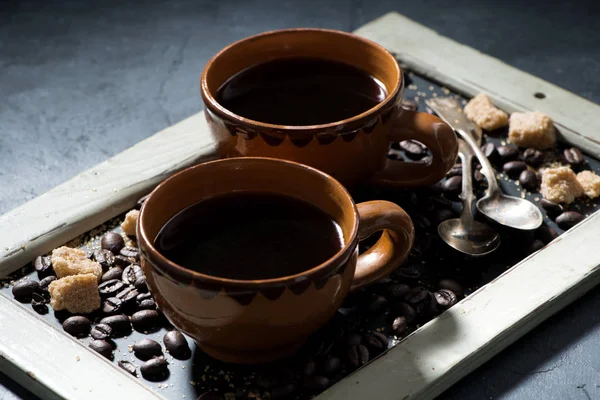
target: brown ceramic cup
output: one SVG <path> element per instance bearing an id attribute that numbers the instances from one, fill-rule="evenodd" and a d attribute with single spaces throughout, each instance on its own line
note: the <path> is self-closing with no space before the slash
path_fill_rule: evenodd
<path id="1" fill-rule="evenodd" d="M 406 187 L 426 186 L 441 180 L 455 162 L 458 149 L 455 134 L 450 127 L 435 116 L 426 113 L 403 110 L 401 106 L 403 95 L 403 73 L 395 58 L 380 45 L 355 35 L 338 31 L 319 29 L 289 29 L 264 33 L 235 42 L 222 50 L 207 63 L 201 77 L 201 92 L 205 107 L 205 115 L 218 146 L 219 157 L 258 156 L 287 159 L 312 166 L 331 175 L 345 185 L 366 184 Z M 283 126 L 247 119 L 223 107 L 217 100 L 218 89 L 232 76 L 249 67 L 269 61 L 289 57 L 312 57 L 328 59 L 348 64 L 366 71 L 383 83 L 388 94 L 384 101 L 363 113 L 347 119 L 320 125 L 302 126 Z M 390 143 L 410 139 L 417 140 L 427 146 L 433 155 L 430 163 L 407 162 L 387 159 Z"/>
<path id="2" fill-rule="evenodd" d="M 370 201 L 356 205 L 347 191 L 338 181 L 318 170 L 294 162 L 265 158 L 245 158 L 241 157 L 210 162 L 191 167 L 168 178 L 153 191 L 142 208 L 137 229 L 137 237 L 141 252 L 141 262 L 150 289 L 159 307 L 173 325 L 193 338 L 201 349 L 213 357 L 227 362 L 254 363 L 271 361 L 295 353 L 310 335 L 332 317 L 350 290 L 367 284 L 390 273 L 404 261 L 413 244 L 414 230 L 411 219 L 398 205 L 384 201 Z M 343 233 L 344 245 L 332 258 L 299 274 L 264 280 L 238 280 L 206 275 L 177 265 L 159 253 L 153 243 L 161 227 L 172 217 L 183 209 L 200 201 L 233 191 L 261 191 L 291 196 L 308 202 L 322 209 L 338 223 Z M 378 231 L 383 231 L 379 241 L 364 254 L 358 255 L 358 242 Z"/>

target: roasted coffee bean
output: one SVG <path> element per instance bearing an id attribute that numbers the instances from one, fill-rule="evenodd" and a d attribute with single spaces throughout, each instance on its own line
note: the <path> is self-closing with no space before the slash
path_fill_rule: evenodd
<path id="1" fill-rule="evenodd" d="M 330 385 L 330 381 L 327 377 L 321 376 L 310 376 L 305 382 L 305 387 L 312 390 L 319 391 L 326 389 Z"/>
<path id="2" fill-rule="evenodd" d="M 101 278 L 101 282 L 106 282 L 111 280 L 115 280 L 115 279 L 120 281 L 123 271 L 123 269 L 119 267 L 113 267 L 103 274 Z"/>
<path id="3" fill-rule="evenodd" d="M 168 351 L 170 355 L 177 359 L 181 360 L 185 360 L 191 358 L 191 350 L 189 346 L 187 341 L 182 333 L 178 331 L 174 330 L 165 334 L 163 338 L 163 342 L 167 351 Z"/>
<path id="4" fill-rule="evenodd" d="M 83 337 L 87 336 L 90 331 L 91 324 L 89 319 L 85 317 L 81 316 L 73 316 L 68 318 L 64 321 L 62 325 L 64 330 L 71 335 L 77 337 Z"/>
<path id="5" fill-rule="evenodd" d="M 161 347 L 159 343 L 155 341 L 150 339 L 145 338 L 138 341 L 133 345 L 133 349 L 135 356 L 141 360 L 145 361 L 150 359 L 153 357 L 162 355 L 162 351 Z"/>
<path id="6" fill-rule="evenodd" d="M 457 164 L 454 164 L 448 172 L 446 176 L 449 178 L 449 177 L 458 176 L 462 176 L 462 164 Z"/>
<path id="7" fill-rule="evenodd" d="M 122 275 L 122 281 L 127 284 L 132 285 L 134 285 L 136 280 L 145 276 L 144 275 L 142 268 L 138 265 L 136 264 L 132 264 L 124 269 L 124 271 Z"/>
<path id="8" fill-rule="evenodd" d="M 95 261 L 99 263 L 104 269 L 107 269 L 111 267 L 115 264 L 115 257 L 111 251 L 103 249 L 99 249 L 94 252 L 94 256 Z"/>
<path id="9" fill-rule="evenodd" d="M 109 297 L 103 302 L 102 307 L 102 312 L 109 315 L 117 314 L 121 312 L 122 306 L 122 301 L 119 299 L 115 297 Z"/>
<path id="10" fill-rule="evenodd" d="M 115 257 L 115 261 L 114 261 L 116 266 L 125 267 L 131 264 L 132 263 L 132 259 L 130 259 L 127 257 L 120 255 L 116 255 Z"/>
<path id="11" fill-rule="evenodd" d="M 574 166 L 578 166 L 584 163 L 585 161 L 584 157 L 581 151 L 577 148 L 572 147 L 574 148 L 565 149 L 563 153 L 563 155 L 565 159 L 570 165 Z"/>
<path id="12" fill-rule="evenodd" d="M 362 336 L 356 333 L 349 333 L 347 336 L 346 341 L 349 346 L 355 346 L 359 345 L 362 341 Z"/>
<path id="13" fill-rule="evenodd" d="M 123 247 L 120 251 L 120 255 L 128 258 L 132 258 L 136 260 L 139 260 L 139 251 L 138 249 L 134 247 L 126 246 L 127 247 Z"/>
<path id="14" fill-rule="evenodd" d="M 555 216 L 560 214 L 564 211 L 563 207 L 559 204 L 550 201 L 546 199 L 542 198 L 540 201 L 541 206 L 544 208 L 549 216 Z"/>
<path id="15" fill-rule="evenodd" d="M 507 175 L 508 176 L 513 179 L 517 179 L 522 172 L 527 169 L 527 165 L 522 161 L 512 161 L 505 163 L 503 166 L 503 170 Z"/>
<path id="16" fill-rule="evenodd" d="M 98 288 L 100 295 L 105 298 L 114 296 L 123 289 L 124 285 L 123 282 L 117 279 L 113 279 L 104 282 L 99 285 Z"/>
<path id="17" fill-rule="evenodd" d="M 412 305 L 415 305 L 420 303 L 426 300 L 430 292 L 425 288 L 420 286 L 412 289 L 406 294 L 405 299 L 406 302 Z"/>
<path id="18" fill-rule="evenodd" d="M 415 159 L 421 159 L 426 153 L 427 149 L 424 145 L 417 141 L 413 140 L 404 140 L 399 143 L 399 147 L 403 150 L 408 158 Z"/>
<path id="19" fill-rule="evenodd" d="M 434 295 L 430 292 L 428 292 L 426 299 L 420 303 L 416 304 L 415 309 L 417 315 L 425 319 L 428 319 L 434 316 L 437 312 L 437 302 Z"/>
<path id="20" fill-rule="evenodd" d="M 445 180 L 442 185 L 442 189 L 445 195 L 455 199 L 461 192 L 462 190 L 462 176 L 454 176 Z"/>
<path id="21" fill-rule="evenodd" d="M 379 313 L 384 311 L 388 305 L 388 301 L 385 297 L 381 296 L 374 296 L 370 303 L 369 304 L 367 311 L 372 314 Z"/>
<path id="22" fill-rule="evenodd" d="M 524 249 L 525 254 L 529 255 L 534 253 L 540 250 L 541 249 L 545 246 L 544 242 L 538 239 L 535 239 L 527 246 Z"/>
<path id="23" fill-rule="evenodd" d="M 46 302 L 38 302 L 34 300 L 32 300 L 31 306 L 32 304 L 32 309 L 38 313 L 38 314 L 43 315 L 47 314 L 49 310 L 46 304 Z"/>
<path id="24" fill-rule="evenodd" d="M 148 380 L 157 380 L 165 378 L 169 374 L 168 368 L 168 364 L 167 360 L 163 357 L 155 357 L 143 363 L 140 368 L 140 371 L 143 377 Z"/>
<path id="25" fill-rule="evenodd" d="M 149 332 L 154 330 L 159 327 L 160 321 L 160 316 L 156 310 L 142 310 L 135 313 L 131 316 L 131 323 L 136 331 L 141 332 Z"/>
<path id="26" fill-rule="evenodd" d="M 50 301 L 50 297 L 51 297 L 47 288 L 42 288 L 40 287 L 37 291 L 32 294 L 32 304 L 33 302 L 42 303 L 47 303 Z"/>
<path id="27" fill-rule="evenodd" d="M 373 349 L 378 350 L 383 350 L 387 348 L 388 344 L 388 340 L 387 336 L 380 332 L 375 331 L 371 331 L 364 335 L 363 341 L 366 345 Z"/>
<path id="28" fill-rule="evenodd" d="M 111 251 L 114 255 L 118 255 L 120 250 L 125 246 L 124 238 L 119 234 L 115 232 L 108 232 L 102 236 L 100 243 L 102 249 Z"/>
<path id="29" fill-rule="evenodd" d="M 473 172 L 473 178 L 477 184 L 481 185 L 486 184 L 487 184 L 487 180 L 483 174 L 478 170 L 477 170 Z"/>
<path id="30" fill-rule="evenodd" d="M 397 268 L 394 273 L 394 275 L 398 277 L 399 279 L 403 279 L 405 281 L 411 281 L 418 280 L 420 277 L 420 273 L 416 268 L 412 267 L 400 267 L 402 268 Z"/>
<path id="31" fill-rule="evenodd" d="M 145 276 L 142 277 L 137 279 L 136 280 L 134 284 L 135 288 L 139 293 L 143 293 L 148 292 L 148 289 Z"/>
<path id="32" fill-rule="evenodd" d="M 290 395 L 294 392 L 296 388 L 294 384 L 290 383 L 285 385 L 274 388 L 271 391 L 271 398 L 276 399 L 286 397 Z"/>
<path id="33" fill-rule="evenodd" d="M 308 360 L 310 361 L 307 361 L 303 368 L 303 374 L 308 377 L 308 376 L 312 376 L 316 370 L 316 363 L 312 360 Z"/>
<path id="34" fill-rule="evenodd" d="M 136 299 L 139 294 L 138 290 L 132 287 L 127 287 L 120 292 L 115 296 L 122 301 L 124 309 L 125 308 L 134 308 L 136 304 Z"/>
<path id="35" fill-rule="evenodd" d="M 123 369 L 129 373 L 134 376 L 137 376 L 136 369 L 135 365 L 128 361 L 123 360 L 119 360 L 118 362 L 118 366 Z"/>
<path id="36" fill-rule="evenodd" d="M 532 192 L 537 190 L 539 182 L 537 175 L 534 171 L 527 169 L 520 173 L 519 178 L 519 183 L 523 188 Z"/>
<path id="37" fill-rule="evenodd" d="M 110 338 L 112 334 L 112 329 L 110 325 L 106 324 L 97 324 L 91 328 L 90 335 L 95 339 L 100 340 L 104 340 Z"/>
<path id="38" fill-rule="evenodd" d="M 417 315 L 416 310 L 410 305 L 406 303 L 402 302 L 394 305 L 394 313 L 397 315 L 405 317 L 408 323 L 412 322 L 416 319 Z"/>
<path id="39" fill-rule="evenodd" d="M 392 324 L 392 328 L 393 332 L 397 335 L 402 335 L 407 328 L 408 323 L 406 318 L 402 316 L 400 316 L 395 318 Z"/>
<path id="40" fill-rule="evenodd" d="M 276 385 L 277 381 L 276 377 L 272 375 L 259 375 L 256 380 L 256 384 L 259 388 L 264 389 L 269 389 L 275 385 Z"/>
<path id="41" fill-rule="evenodd" d="M 324 360 L 322 369 L 325 374 L 329 376 L 333 375 L 334 374 L 340 369 L 341 365 L 341 360 L 338 358 L 334 356 L 330 356 Z"/>
<path id="42" fill-rule="evenodd" d="M 90 348 L 103 356 L 108 359 L 112 359 L 113 355 L 113 353 L 112 346 L 105 340 L 92 340 L 89 345 Z"/>
<path id="43" fill-rule="evenodd" d="M 12 289 L 12 293 L 14 297 L 17 301 L 26 303 L 32 301 L 32 296 L 34 292 L 39 290 L 40 287 L 39 282 L 32 280 L 27 279 L 19 282 L 15 283 Z"/>
<path id="44" fill-rule="evenodd" d="M 437 285 L 438 289 L 447 289 L 453 292 L 457 297 L 458 298 L 462 298 L 464 295 L 464 291 L 462 287 L 459 283 L 454 280 L 450 279 L 442 279 L 440 280 L 439 280 Z"/>
<path id="45" fill-rule="evenodd" d="M 404 99 L 401 101 L 401 105 L 400 105 L 402 109 L 410 111 L 416 111 L 418 107 L 417 103 L 414 101 L 410 99 Z"/>
<path id="46" fill-rule="evenodd" d="M 550 243 L 551 242 L 559 236 L 559 235 L 555 230 L 550 227 L 546 225 L 542 225 L 535 231 L 536 235 L 540 240 L 546 244 Z"/>
<path id="47" fill-rule="evenodd" d="M 35 259 L 34 264 L 34 268 L 37 272 L 40 278 L 47 277 L 48 275 L 55 274 L 52 266 L 51 257 L 47 256 L 40 256 Z"/>
<path id="48" fill-rule="evenodd" d="M 48 276 L 39 281 L 39 284 L 40 288 L 45 289 L 47 289 L 50 283 L 57 279 L 57 277 L 53 275 L 49 276 Z"/>
<path id="49" fill-rule="evenodd" d="M 411 288 L 407 285 L 402 283 L 396 283 L 388 286 L 385 294 L 388 299 L 393 300 L 397 300 L 402 299 L 409 293 L 410 289 Z"/>
<path id="50" fill-rule="evenodd" d="M 441 289 L 434 293 L 435 299 L 440 309 L 445 310 L 453 306 L 458 301 L 457 297 L 455 293 L 448 289 Z"/>
<path id="51" fill-rule="evenodd" d="M 119 315 L 114 315 L 103 318 L 98 322 L 100 323 L 109 325 L 112 329 L 112 337 L 121 337 L 126 335 L 131 332 L 131 324 L 129 319 L 126 315 L 118 314 Z"/>
<path id="52" fill-rule="evenodd" d="M 444 208 L 442 208 L 434 210 L 434 218 L 437 224 L 438 224 L 449 219 L 455 218 L 455 214 L 452 210 Z"/>
<path id="53" fill-rule="evenodd" d="M 363 344 L 356 346 L 352 346 L 348 351 L 348 360 L 352 366 L 356 367 L 356 368 L 361 366 L 365 364 L 369 361 L 369 351 Z"/>
<path id="54" fill-rule="evenodd" d="M 560 229 L 566 230 L 570 229 L 580 222 L 586 218 L 581 214 L 574 211 L 566 211 L 561 214 L 555 218 L 555 222 Z"/>
<path id="55" fill-rule="evenodd" d="M 544 154 L 539 150 L 531 148 L 528 148 L 523 152 L 522 159 L 524 162 L 533 167 L 537 167 L 541 165 L 544 161 Z"/>
<path id="56" fill-rule="evenodd" d="M 150 293 L 142 293 L 137 296 L 136 301 L 137 307 L 139 310 L 148 309 L 155 309 L 156 305 Z"/>
<path id="57" fill-rule="evenodd" d="M 487 143 L 481 147 L 481 150 L 491 163 L 497 163 L 500 157 L 497 150 L 495 145 L 493 143 L 489 142 Z"/>
<path id="58" fill-rule="evenodd" d="M 517 159 L 519 155 L 519 152 L 517 147 L 508 145 L 510 146 L 501 146 L 497 147 L 497 151 L 499 156 L 500 162 L 505 163 Z"/>

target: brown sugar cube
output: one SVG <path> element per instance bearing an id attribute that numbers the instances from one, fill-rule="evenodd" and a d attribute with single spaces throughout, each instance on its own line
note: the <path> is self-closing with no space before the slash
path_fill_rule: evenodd
<path id="1" fill-rule="evenodd" d="M 98 288 L 98 281 L 96 275 L 92 274 L 83 274 L 77 275 L 67 276 L 51 282 L 48 288 L 51 297 L 50 304 L 54 310 L 66 310 L 71 313 L 75 314 L 84 313 L 89 313 L 100 308 L 101 303 Z"/>
<path id="2" fill-rule="evenodd" d="M 135 236 L 136 234 L 136 228 L 137 222 L 139 215 L 139 211 L 137 210 L 130 210 L 126 215 L 124 220 L 121 224 L 121 227 L 125 233 L 126 234 L 130 236 Z"/>
<path id="3" fill-rule="evenodd" d="M 548 168 L 542 171 L 542 181 L 540 191 L 544 198 L 555 203 L 572 203 L 576 198 L 581 196 L 584 194 L 584 190 L 571 168 L 566 166 L 560 166 L 562 167 Z"/>
<path id="4" fill-rule="evenodd" d="M 528 147 L 538 149 L 548 149 L 556 146 L 556 132 L 551 118 L 540 111 L 522 113 L 518 112 L 511 114 L 509 122 L 509 139 L 515 144 L 520 147 Z"/>
<path id="5" fill-rule="evenodd" d="M 53 250 L 51 258 L 52 260 L 52 264 L 58 278 L 61 278 L 66 276 L 84 274 L 94 274 L 99 281 L 103 272 L 100 264 L 87 258 L 84 250 L 63 246 L 54 250 Z"/>
<path id="6" fill-rule="evenodd" d="M 592 171 L 587 170 L 581 172 L 577 174 L 576 178 L 583 188 L 584 194 L 589 197 L 593 199 L 600 196 L 600 177 Z"/>
<path id="7" fill-rule="evenodd" d="M 508 123 L 508 115 L 503 111 L 496 108 L 491 102 L 487 94 L 483 93 L 480 93 L 470 100 L 463 110 L 466 116 L 480 127 L 488 131 L 491 131 L 506 126 Z"/>

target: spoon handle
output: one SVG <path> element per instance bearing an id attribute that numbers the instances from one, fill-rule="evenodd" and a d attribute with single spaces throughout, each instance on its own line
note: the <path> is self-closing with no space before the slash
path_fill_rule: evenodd
<path id="1" fill-rule="evenodd" d="M 460 218 L 465 225 L 471 225 L 473 220 L 473 205 L 475 198 L 473 191 L 472 180 L 472 162 L 474 154 L 470 146 L 465 141 L 458 139 L 459 147 L 459 154 L 462 164 L 462 189 L 460 197 L 462 201 L 463 209 Z"/>
<path id="2" fill-rule="evenodd" d="M 478 145 L 474 141 L 469 134 L 465 132 L 461 129 L 456 129 L 457 132 L 475 154 L 479 161 L 482 166 L 481 173 L 486 177 L 488 185 L 488 189 L 486 191 L 486 196 L 493 196 L 497 193 L 501 192 L 497 183 L 494 171 L 492 166 L 490 162 Z"/>

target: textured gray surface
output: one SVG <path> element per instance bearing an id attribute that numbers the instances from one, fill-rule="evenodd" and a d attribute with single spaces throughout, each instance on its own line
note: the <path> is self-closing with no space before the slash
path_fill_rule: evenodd
<path id="1" fill-rule="evenodd" d="M 132 2 L 75 0 L 71 1 L 0 1 L 0 213 L 5 212 L 202 108 L 198 87 L 199 73 L 210 56 L 231 41 L 265 30 L 300 26 L 325 27 L 350 31 L 388 11 L 395 10 L 448 36 L 596 102 L 600 102 L 600 31 L 597 27 L 600 4 L 592 1 L 553 5 L 547 1 L 536 0 L 528 2 L 483 0 L 478 2 L 454 1 L 335 0 L 309 1 L 226 0 L 218 1 L 142 1 Z M 596 290 L 539 327 L 444 394 L 443 399 L 600 399 L 600 359 L 597 355 L 600 342 L 600 290 Z M 21 388 L 0 374 L 0 399 L 34 398 Z"/>

